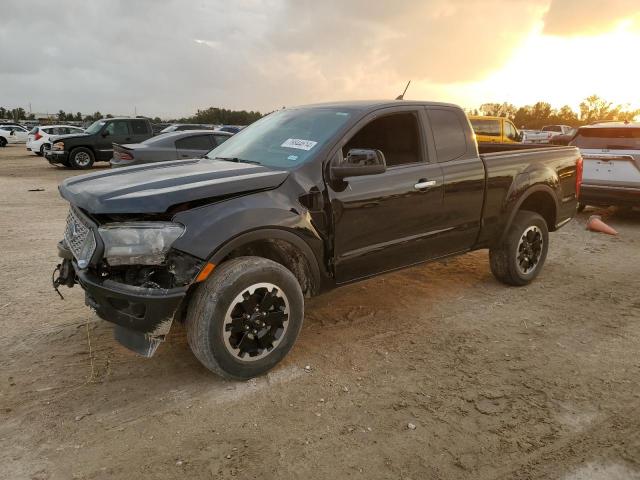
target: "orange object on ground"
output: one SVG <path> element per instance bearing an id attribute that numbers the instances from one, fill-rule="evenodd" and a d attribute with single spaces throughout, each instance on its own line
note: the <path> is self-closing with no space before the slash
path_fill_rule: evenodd
<path id="1" fill-rule="evenodd" d="M 586 227 L 587 229 L 595 232 L 599 232 L 611 235 L 617 235 L 618 233 L 617 231 L 602 221 L 601 217 L 598 215 L 592 215 L 588 219 Z"/>

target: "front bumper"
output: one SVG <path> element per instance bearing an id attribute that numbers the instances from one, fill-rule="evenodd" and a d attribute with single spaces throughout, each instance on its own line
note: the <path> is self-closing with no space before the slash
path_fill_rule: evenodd
<path id="1" fill-rule="evenodd" d="M 45 150 L 45 157 L 51 164 L 58 163 L 63 163 L 67 161 L 69 157 L 69 153 L 65 151 L 51 150 Z"/>
<path id="2" fill-rule="evenodd" d="M 617 206 L 640 206 L 640 188 L 626 187 L 617 187 L 594 185 L 582 184 L 580 191 L 579 202 L 585 205 L 604 206 L 614 205 Z"/>
<path id="3" fill-rule="evenodd" d="M 63 244 L 58 244 L 58 255 L 66 262 L 70 263 L 75 274 L 75 281 L 85 290 L 85 303 L 94 309 L 99 317 L 116 325 L 116 339 L 126 347 L 145 356 L 151 356 L 169 331 L 174 317 L 187 293 L 188 286 L 168 289 L 139 287 L 100 278 L 88 269 L 80 269 L 67 248 Z"/>

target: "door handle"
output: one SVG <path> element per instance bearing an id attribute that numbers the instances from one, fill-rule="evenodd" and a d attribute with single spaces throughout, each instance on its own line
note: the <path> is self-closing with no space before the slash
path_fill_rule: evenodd
<path id="1" fill-rule="evenodd" d="M 429 181 L 421 179 L 419 182 L 414 185 L 415 190 L 420 190 L 428 188 L 436 185 L 437 182 L 434 180 Z"/>

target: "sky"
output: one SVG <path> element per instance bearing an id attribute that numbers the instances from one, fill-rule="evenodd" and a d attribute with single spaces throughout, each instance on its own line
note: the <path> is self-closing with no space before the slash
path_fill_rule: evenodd
<path id="1" fill-rule="evenodd" d="M 448 101 L 470 109 L 486 102 L 510 102 L 520 106 L 542 100 L 558 107 L 567 104 L 576 109 L 583 98 L 595 93 L 611 101 L 640 109 L 640 61 L 640 0 L 233 0 L 107 0 L 16 0 L 3 5 L 0 26 L 0 107 L 21 107 L 42 113 L 59 111 L 127 115 L 136 113 L 166 118 L 192 115 L 197 109 L 212 106 L 267 112 L 285 106 L 335 100 L 394 98 L 412 80 L 406 99 Z"/>

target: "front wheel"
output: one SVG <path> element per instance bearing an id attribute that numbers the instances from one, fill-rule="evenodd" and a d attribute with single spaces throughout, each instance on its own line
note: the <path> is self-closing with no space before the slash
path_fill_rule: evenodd
<path id="1" fill-rule="evenodd" d="M 230 379 L 246 380 L 265 373 L 282 360 L 292 347 L 302 326 L 304 314 L 304 302 L 301 288 L 296 278 L 288 269 L 273 261 L 258 257 L 240 257 L 220 264 L 207 280 L 199 286 L 190 301 L 186 316 L 187 339 L 194 354 L 203 365 L 215 373 Z"/>
<path id="2" fill-rule="evenodd" d="M 8 143 L 6 139 L 4 137 L 0 137 L 0 148 L 5 147 L 6 147 L 7 143 Z"/>
<path id="3" fill-rule="evenodd" d="M 534 212 L 522 210 L 517 213 L 503 241 L 498 245 L 490 249 L 490 264 L 493 275 L 500 281 L 508 285 L 521 286 L 529 284 L 540 272 L 546 259 L 548 248 L 548 227 L 543 217 Z"/>
<path id="4" fill-rule="evenodd" d="M 92 151 L 87 148 L 79 147 L 71 151 L 69 156 L 68 163 L 71 168 L 78 169 L 86 169 L 91 168 L 94 162 L 94 155 Z"/>

